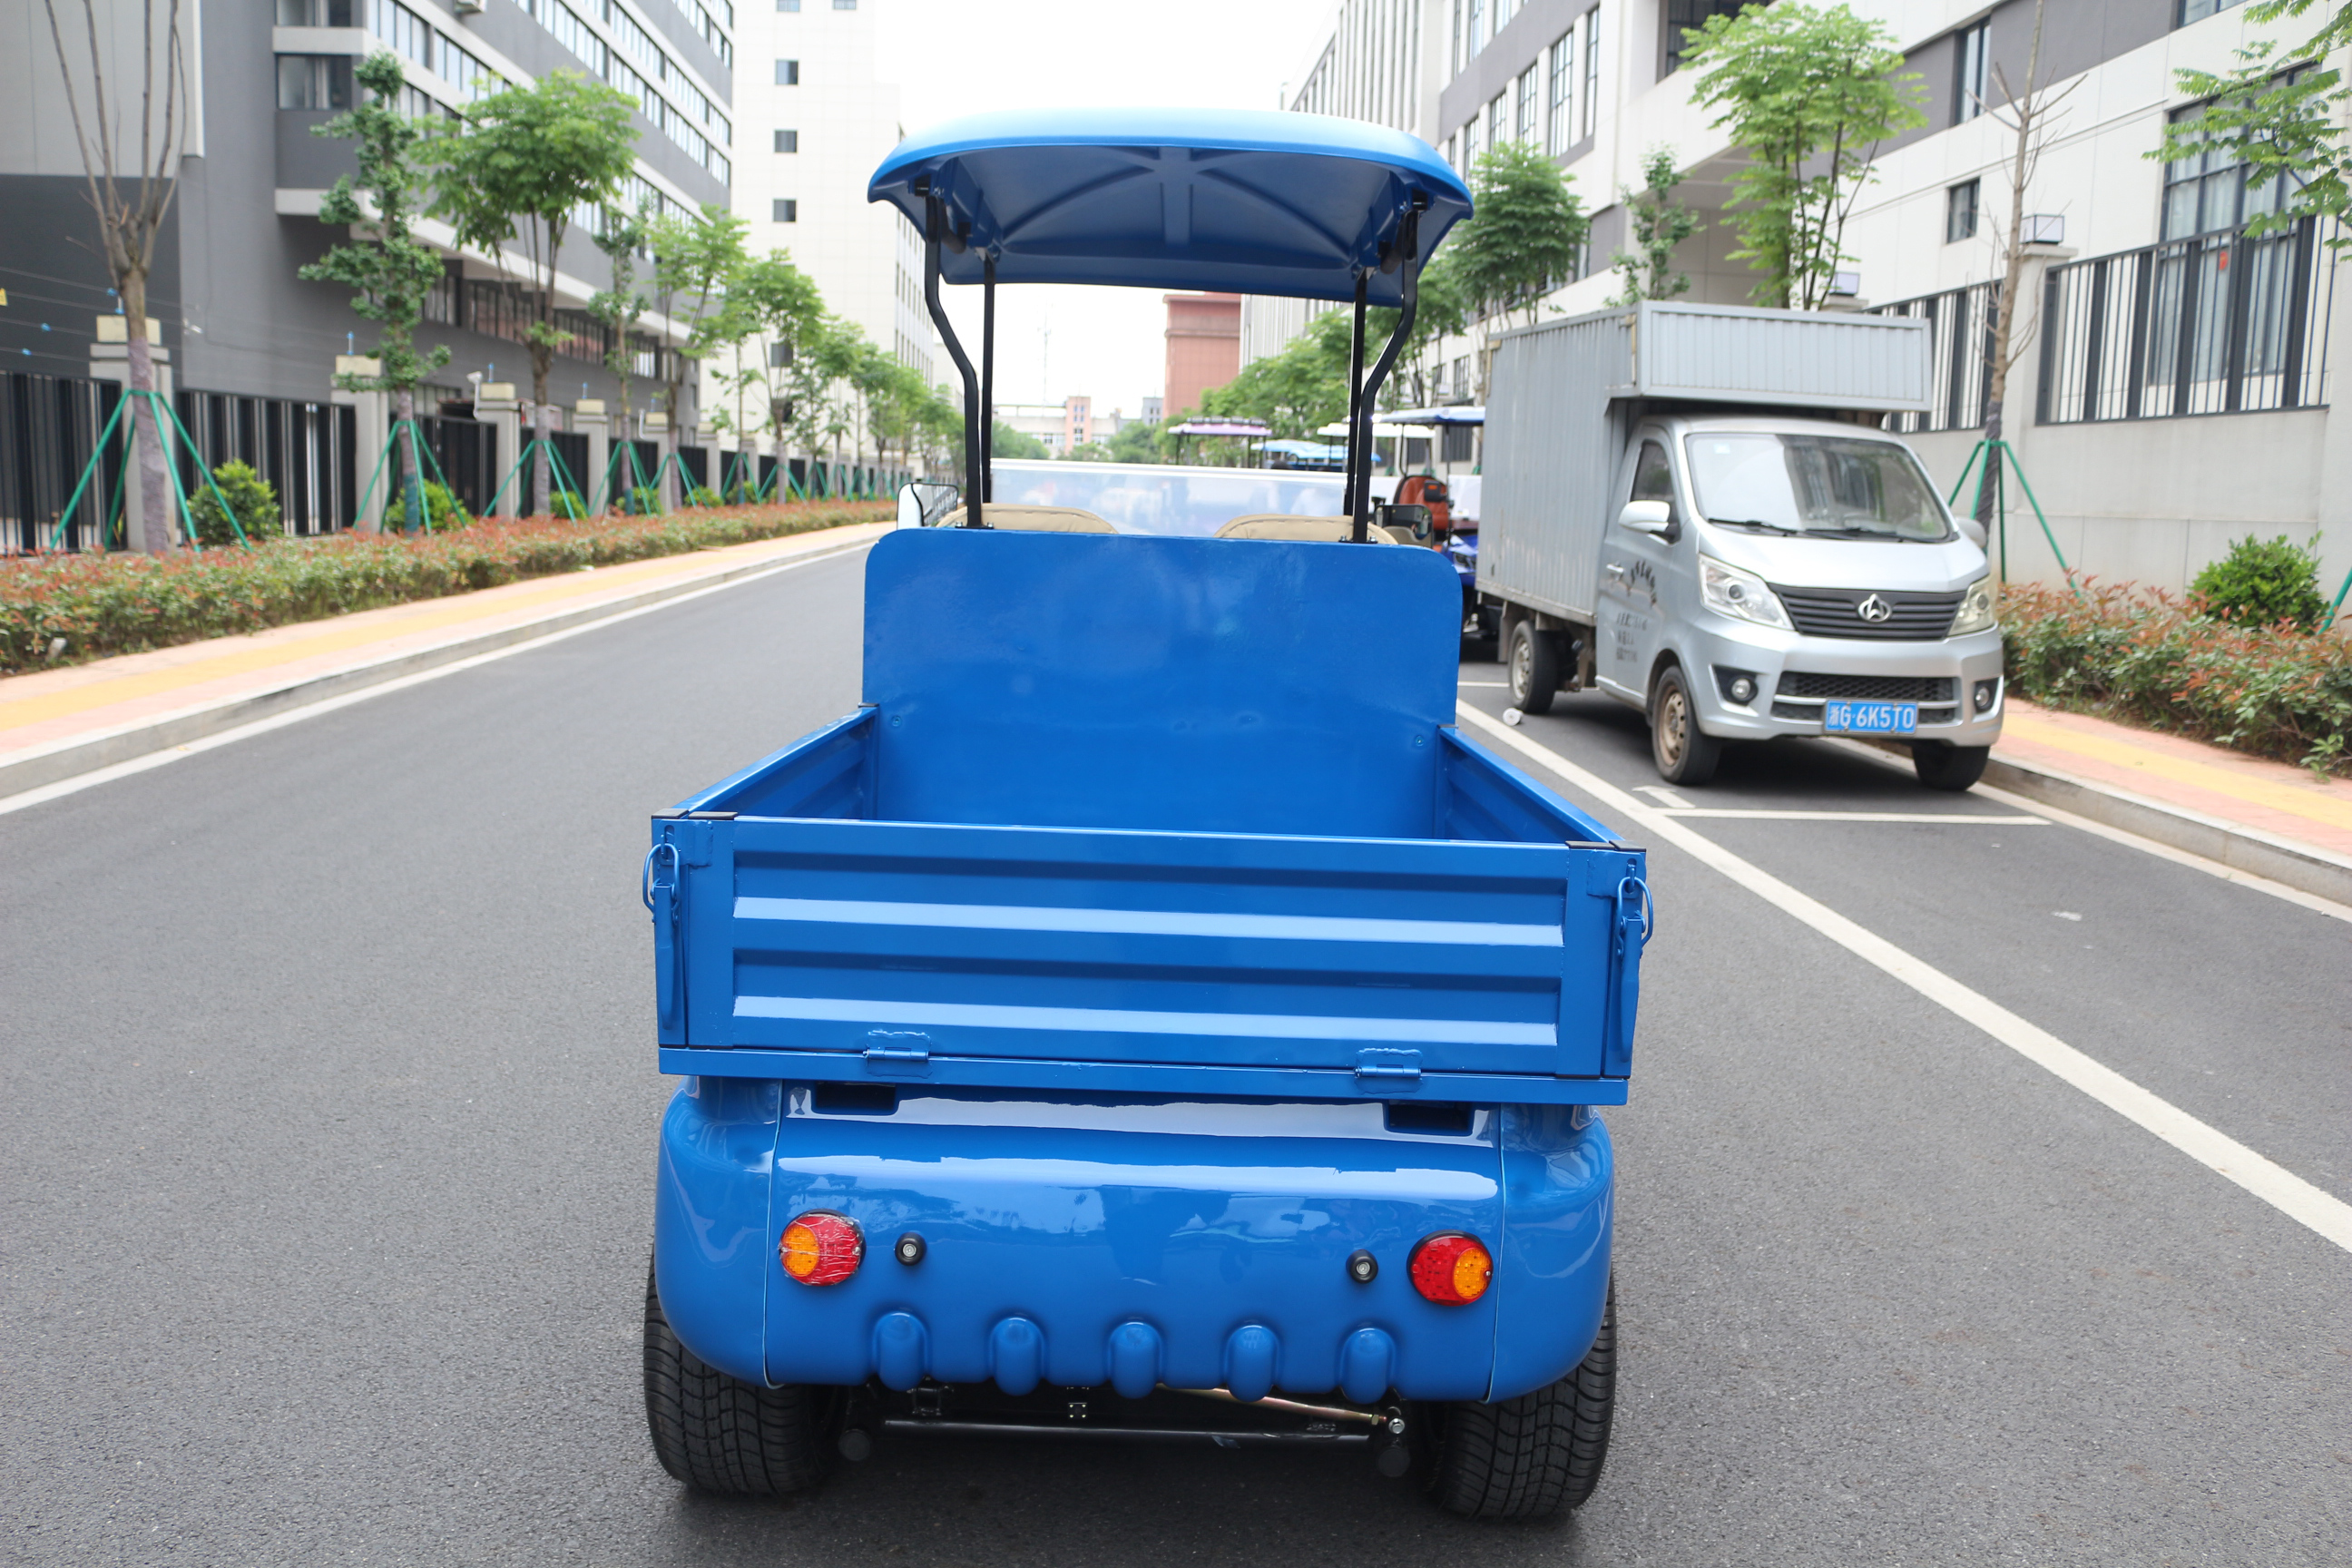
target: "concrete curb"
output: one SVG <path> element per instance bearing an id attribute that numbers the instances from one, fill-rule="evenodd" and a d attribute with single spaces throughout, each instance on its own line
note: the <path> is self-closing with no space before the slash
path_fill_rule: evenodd
<path id="1" fill-rule="evenodd" d="M 567 610 L 481 634 L 460 634 L 448 641 L 100 731 L 29 749 L 0 762 L 0 798 L 190 742 L 289 710 L 528 640 L 776 569 L 823 560 L 868 547 L 875 541 L 866 538 L 741 564 L 722 572 L 668 583 L 625 597 Z"/>
<path id="2" fill-rule="evenodd" d="M 1996 758 L 1988 763 L 1983 782 L 2021 796 L 2336 902 L 2352 905 L 2352 860 L 2326 850 L 2055 770 Z"/>

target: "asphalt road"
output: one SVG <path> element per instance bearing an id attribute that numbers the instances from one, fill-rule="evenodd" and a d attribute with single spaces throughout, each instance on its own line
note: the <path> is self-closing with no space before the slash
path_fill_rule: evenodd
<path id="1" fill-rule="evenodd" d="M 1586 1510 L 1546 1527 L 1479 1528 L 1439 1514 L 1352 1456 L 898 1439 L 797 1505 L 688 1497 L 652 1461 L 635 1368 L 656 1114 L 667 1095 L 649 1043 L 645 921 L 635 887 L 646 814 L 845 710 L 856 700 L 856 561 L 803 566 L 0 817 L 0 1555 L 23 1563 L 2336 1563 L 2352 1540 L 2352 1258 L 1677 849 L 1653 851 L 1662 924 L 1647 960 L 1633 1104 L 1611 1115 L 1621 1161 L 1619 1272 L 1624 1383 L 1607 1477 Z M 2338 1196 L 2352 1195 L 2352 925 L 2063 826 L 1685 818 L 1693 826 Z M 2019 815 L 1994 802 L 1929 795 L 1895 773 L 1821 744 L 1733 752 L 1705 806 Z M 1633 717 L 1584 697 L 1521 731 L 1623 787 L 1654 784 Z"/>

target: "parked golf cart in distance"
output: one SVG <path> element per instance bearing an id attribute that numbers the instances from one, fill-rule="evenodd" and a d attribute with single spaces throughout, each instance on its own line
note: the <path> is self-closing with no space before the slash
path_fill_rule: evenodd
<path id="1" fill-rule="evenodd" d="M 1412 321 L 1419 269 L 1470 196 L 1427 145 L 1376 126 L 1296 114 L 1102 110 L 985 116 L 904 142 L 872 180 L 926 235 L 926 300 L 964 384 L 965 491 L 913 487 L 866 563 L 862 706 L 655 818 L 646 866 L 661 1068 L 685 1078 L 662 1124 L 643 1358 L 652 1446 L 671 1476 L 711 1492 L 789 1493 L 814 1485 L 830 1462 L 929 1434 L 1095 1434 L 1351 1450 L 1470 1517 L 1530 1517 L 1580 1504 L 1600 1478 L 1613 1410 L 1612 1152 L 1596 1107 L 1624 1103 L 1650 907 L 1643 855 L 1455 730 L 1460 584 L 1444 554 L 1383 540 L 1369 488 L 1370 408 Z M 993 503 L 984 444 L 994 344 L 974 364 L 938 302 L 943 280 L 982 288 L 1030 281 L 1278 292 L 1354 303 L 1360 366 L 1366 307 L 1399 306 L 1404 318 L 1365 379 L 1340 518 L 1239 517 L 1190 534 L 1126 534 L 1083 509 Z"/>

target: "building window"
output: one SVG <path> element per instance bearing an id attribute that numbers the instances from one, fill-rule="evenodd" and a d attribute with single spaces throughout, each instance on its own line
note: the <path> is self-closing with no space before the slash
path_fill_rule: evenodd
<path id="1" fill-rule="evenodd" d="M 1459 156 L 1459 134 L 1448 136 L 1445 142 L 1444 155 L 1450 167 L 1454 168 L 1457 174 L 1461 173 L 1463 167 Z"/>
<path id="2" fill-rule="evenodd" d="M 1518 78 L 1517 92 L 1517 118 L 1516 133 L 1520 141 L 1532 144 L 1537 141 L 1538 119 L 1540 105 L 1538 65 L 1530 63 Z"/>
<path id="3" fill-rule="evenodd" d="M 2178 25 L 2183 26 L 2206 18 L 2242 3 L 2242 0 L 2180 0 Z"/>
<path id="4" fill-rule="evenodd" d="M 798 14 L 801 9 L 801 0 L 776 0 L 776 12 L 783 14 Z"/>
<path id="5" fill-rule="evenodd" d="M 1498 93 L 1488 104 L 1486 112 L 1486 142 L 1490 151 L 1499 146 L 1506 138 L 1508 131 L 1507 108 L 1507 93 Z"/>
<path id="6" fill-rule="evenodd" d="M 1955 243 L 1974 238 L 1978 233 L 1980 180 L 1971 179 L 1948 188 L 1946 244 Z"/>
<path id="7" fill-rule="evenodd" d="M 1464 0 L 1453 0 L 1451 10 L 1450 55 L 1450 75 L 1459 74 L 1465 62 L 1464 52 Z"/>
<path id="8" fill-rule="evenodd" d="M 797 223 L 797 202 L 793 199 L 773 199 L 772 205 L 772 221 L 780 224 Z"/>
<path id="9" fill-rule="evenodd" d="M 1555 156 L 1564 153 L 1575 139 L 1573 119 L 1574 34 L 1572 30 L 1551 44 L 1548 56 L 1549 117 L 1547 152 Z"/>
<path id="10" fill-rule="evenodd" d="M 1586 15 L 1583 45 L 1585 57 L 1583 104 L 1580 126 L 1581 136 L 1591 136 L 1596 131 L 1600 64 L 1600 8 L 1596 6 Z"/>
<path id="11" fill-rule="evenodd" d="M 1981 22 L 1955 35 L 1955 73 L 1952 121 L 1958 125 L 1985 113 L 1989 79 L 1989 22 Z"/>
<path id="12" fill-rule="evenodd" d="M 773 132 L 774 152 L 778 153 L 798 153 L 798 133 L 796 130 L 777 129 Z"/>
<path id="13" fill-rule="evenodd" d="M 1464 126 L 1461 132 L 1463 153 L 1463 172 L 1466 178 L 1475 166 L 1479 153 L 1479 119 L 1475 115 Z"/>
<path id="14" fill-rule="evenodd" d="M 800 82 L 800 62 L 796 59 L 777 59 L 774 63 L 774 83 L 780 86 L 797 86 Z"/>
<path id="15" fill-rule="evenodd" d="M 1666 0 L 1661 41 L 1662 54 L 1659 76 L 1663 79 L 1680 69 L 1690 49 L 1685 32 L 1696 30 L 1716 16 L 1736 16 L 1750 0 Z"/>
<path id="16" fill-rule="evenodd" d="M 836 11 L 855 11 L 857 7 L 857 0 L 833 0 L 833 8 Z"/>
<path id="17" fill-rule="evenodd" d="M 350 57 L 281 55 L 277 57 L 278 107 L 282 110 L 343 111 L 352 108 L 352 70 Z"/>
<path id="18" fill-rule="evenodd" d="M 2249 183 L 2247 166 L 2230 146 L 2211 146 L 2190 158 L 2166 163 L 2159 238 L 2167 240 L 2235 227 L 2257 216 L 2280 210 L 2286 194 L 2284 176 Z M 2175 123 L 2192 121 L 2203 114 L 2207 106 L 2201 103 L 2173 111 L 2169 117 Z M 2273 79 L 2280 84 L 2291 83 L 2307 74 L 2309 67 Z"/>
<path id="19" fill-rule="evenodd" d="M 1475 58 L 1483 46 L 1482 33 L 1485 23 L 1486 0 L 1468 0 L 1465 61 Z"/>

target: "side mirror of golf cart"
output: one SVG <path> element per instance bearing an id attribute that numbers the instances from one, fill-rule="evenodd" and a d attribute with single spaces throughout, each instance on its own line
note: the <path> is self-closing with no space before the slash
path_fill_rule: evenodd
<path id="1" fill-rule="evenodd" d="M 897 526 L 902 528 L 934 526 L 956 504 L 960 492 L 957 487 L 942 483 L 914 481 L 903 486 L 898 495 Z"/>

